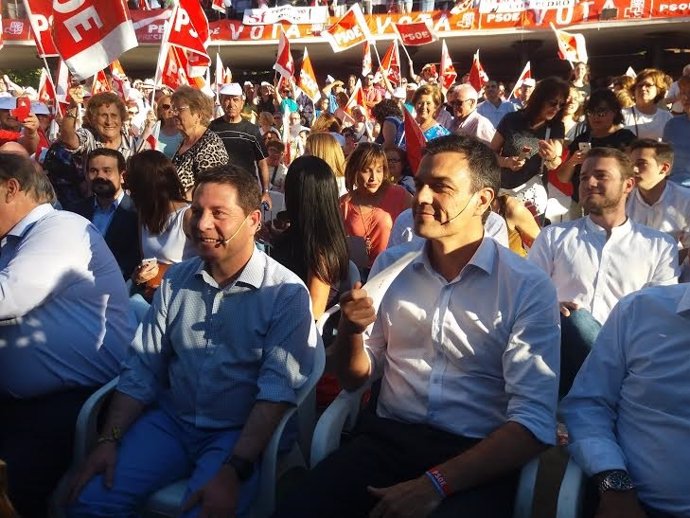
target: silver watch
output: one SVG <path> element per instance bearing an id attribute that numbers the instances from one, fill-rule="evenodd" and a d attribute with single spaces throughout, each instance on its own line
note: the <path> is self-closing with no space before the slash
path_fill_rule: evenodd
<path id="1" fill-rule="evenodd" d="M 635 487 L 632 480 L 627 472 L 622 470 L 612 470 L 601 474 L 598 483 L 598 490 L 600 495 L 607 491 L 614 491 L 619 492 L 631 490 Z"/>

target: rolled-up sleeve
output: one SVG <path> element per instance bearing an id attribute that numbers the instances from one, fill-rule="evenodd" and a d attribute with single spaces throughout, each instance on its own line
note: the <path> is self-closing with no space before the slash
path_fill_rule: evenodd
<path id="1" fill-rule="evenodd" d="M 607 470 L 626 469 L 625 457 L 616 439 L 615 432 L 617 416 L 617 407 L 626 367 L 622 346 L 626 339 L 621 323 L 622 317 L 626 312 L 628 299 L 623 299 L 614 309 L 602 328 L 592 349 L 577 375 L 571 390 L 562 403 L 560 411 L 565 420 L 571 442 L 568 448 L 570 454 L 581 468 L 590 476 Z"/>
<path id="2" fill-rule="evenodd" d="M 257 400 L 296 404 L 296 392 L 306 381 L 313 368 L 315 347 L 317 346 L 317 333 L 310 308 L 309 294 L 304 286 L 296 283 L 281 287 L 285 293 L 275 303 L 276 312 L 266 335 L 263 360 L 261 365 L 257 382 L 258 389 Z"/>
<path id="3" fill-rule="evenodd" d="M 507 412 L 507 419 L 522 425 L 544 444 L 554 444 L 556 435 L 556 412 L 560 366 L 560 322 L 556 290 L 548 279 L 544 278 L 542 281 L 534 283 L 521 299 L 522 306 L 516 315 L 507 347 L 502 358 L 503 371 L 505 380 L 505 390 L 509 397 Z"/>

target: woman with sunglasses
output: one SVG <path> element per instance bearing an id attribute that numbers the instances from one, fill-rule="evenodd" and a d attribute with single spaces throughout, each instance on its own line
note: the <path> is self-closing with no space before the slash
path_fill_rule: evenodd
<path id="1" fill-rule="evenodd" d="M 650 138 L 656 140 L 662 138 L 664 125 L 674 116 L 667 110 L 658 108 L 657 103 L 663 100 L 670 85 L 670 77 L 662 71 L 655 69 L 646 69 L 637 74 L 632 87 L 632 93 L 635 104 L 629 108 L 623 109 L 623 125 L 639 138 Z"/>
<path id="2" fill-rule="evenodd" d="M 364 270 L 370 269 L 375 259 L 387 246 L 393 223 L 400 213 L 411 206 L 412 196 L 402 187 L 389 182 L 389 172 L 386 154 L 378 143 L 359 143 L 347 160 L 345 172 L 347 193 L 340 198 L 340 208 L 347 235 L 363 239 L 367 257 L 367 264 L 357 264 Z"/>
<path id="3" fill-rule="evenodd" d="M 490 146 L 498 155 L 501 172 L 501 186 L 503 191 L 532 206 L 537 214 L 544 214 L 547 203 L 547 193 L 542 180 L 542 171 L 555 169 L 561 164 L 562 144 L 565 133 L 562 121 L 563 108 L 569 93 L 569 84 L 558 77 L 550 77 L 538 82 L 524 109 L 516 112 L 506 114 L 501 120 Z"/>
<path id="4" fill-rule="evenodd" d="M 557 171 L 557 177 L 562 183 L 573 183 L 573 201 L 578 202 L 579 177 L 580 167 L 586 156 L 587 151 L 594 147 L 608 147 L 625 150 L 635 138 L 634 133 L 627 129 L 622 128 L 623 118 L 620 101 L 615 93 L 607 89 L 598 89 L 593 92 L 585 104 L 585 110 L 587 125 L 586 131 L 575 138 L 568 150 L 568 158 Z"/>
<path id="5" fill-rule="evenodd" d="M 165 94 L 158 99 L 157 104 L 157 116 L 160 123 L 160 129 L 158 137 L 158 150 L 164 153 L 167 158 L 172 159 L 183 140 L 183 135 L 179 130 L 172 109 L 172 103 L 170 95 Z"/>

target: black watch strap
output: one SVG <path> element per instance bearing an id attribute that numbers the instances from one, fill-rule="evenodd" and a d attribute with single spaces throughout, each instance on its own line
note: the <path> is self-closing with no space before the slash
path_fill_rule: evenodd
<path id="1" fill-rule="evenodd" d="M 614 491 L 619 492 L 632 490 L 635 486 L 631 478 L 627 472 L 623 470 L 613 470 L 604 472 L 597 475 L 597 482 L 598 490 L 600 495 L 608 491 Z"/>
<path id="2" fill-rule="evenodd" d="M 224 461 L 224 465 L 228 465 L 233 468 L 240 482 L 244 482 L 249 479 L 252 475 L 254 470 L 254 464 L 253 462 L 236 455 L 232 454 Z"/>

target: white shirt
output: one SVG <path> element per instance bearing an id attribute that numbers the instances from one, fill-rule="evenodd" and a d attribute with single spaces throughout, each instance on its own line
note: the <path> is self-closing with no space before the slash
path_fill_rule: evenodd
<path id="1" fill-rule="evenodd" d="M 488 119 L 495 128 L 496 128 L 505 114 L 515 112 L 516 110 L 515 105 L 510 102 L 504 101 L 497 107 L 487 100 L 486 100 L 478 104 L 476 111 L 480 114 Z"/>
<path id="2" fill-rule="evenodd" d="M 475 137 L 489 145 L 495 134 L 496 130 L 491 121 L 481 114 L 476 109 L 463 120 L 454 119 L 454 123 L 450 130 L 457 135 Z"/>
<path id="3" fill-rule="evenodd" d="M 130 318 L 127 292 L 120 268 L 101 235 L 89 221 L 74 213 L 54 210 L 49 204 L 41 204 L 34 208 L 14 226 L 0 244 L 0 396 L 27 398 L 41 396 L 76 387 L 99 387 L 117 375 L 134 332 L 134 319 Z"/>
<path id="4" fill-rule="evenodd" d="M 631 219 L 641 224 L 664 232 L 672 236 L 675 241 L 679 242 L 682 231 L 690 231 L 690 189 L 666 180 L 665 188 L 659 200 L 652 205 L 648 205 L 643 199 L 638 189 L 634 189 L 628 199 L 626 212 Z"/>
<path id="5" fill-rule="evenodd" d="M 379 416 L 412 423 L 423 423 L 466 437 L 483 438 L 508 421 L 520 423 L 544 443 L 554 443 L 560 343 L 559 317 L 555 290 L 543 272 L 491 239 L 483 239 L 474 256 L 456 278 L 449 282 L 432 269 L 425 250 L 400 272 L 383 296 L 375 322 L 365 335 L 364 345 L 372 363 L 372 373 L 384 372 L 377 411 Z M 377 257 L 377 264 L 392 264 L 396 255 L 396 250 L 387 250 Z"/>
<path id="6" fill-rule="evenodd" d="M 571 390 L 560 406 L 560 411 L 565 419 L 571 442 L 568 452 L 589 476 L 611 469 L 624 469 L 629 472 L 641 501 L 656 509 L 680 517 L 690 516 L 690 486 L 688 480 L 690 461 L 690 340 L 690 287 L 683 285 L 650 288 L 624 298 L 616 307 L 603 327 L 593 348 L 578 374 Z"/>
<path id="7" fill-rule="evenodd" d="M 597 321 L 603 324 L 614 306 L 623 296 L 648 286 L 676 283 L 679 271 L 675 241 L 667 235 L 627 219 L 623 225 L 613 228 L 608 240 L 605 229 L 597 225 L 588 216 L 577 220 L 546 226 L 540 232 L 528 254 L 528 260 L 538 265 L 548 274 L 557 289 L 559 301 L 574 302 L 590 312 Z"/>
<path id="8" fill-rule="evenodd" d="M 653 115 L 649 115 L 642 113 L 636 107 L 631 107 L 622 109 L 624 128 L 631 130 L 638 138 L 649 138 L 657 140 L 662 138 L 664 126 L 673 116 L 669 111 L 662 109 L 657 109 Z"/>
<path id="9" fill-rule="evenodd" d="M 387 247 L 391 248 L 401 244 L 414 241 L 419 249 L 426 240 L 418 236 L 414 232 L 414 219 L 412 209 L 408 208 L 399 214 L 395 221 L 391 231 Z M 484 225 L 485 231 L 485 235 L 494 239 L 500 244 L 509 249 L 507 226 L 504 219 L 499 215 L 493 212 L 490 212 Z"/>

